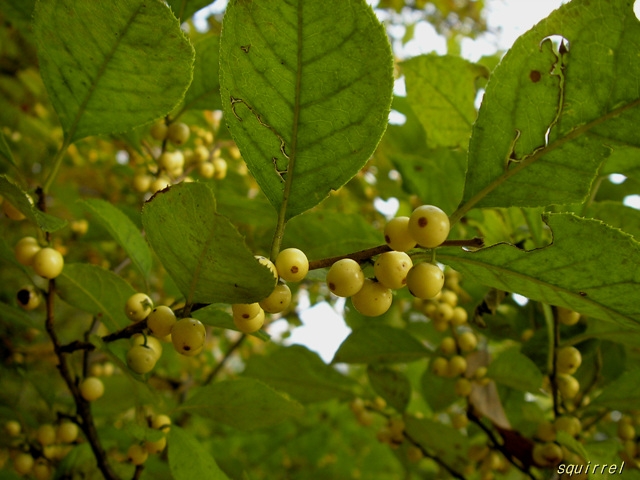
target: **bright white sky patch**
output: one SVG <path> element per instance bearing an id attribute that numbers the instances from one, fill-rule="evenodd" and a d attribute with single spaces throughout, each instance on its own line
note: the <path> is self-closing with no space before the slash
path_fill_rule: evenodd
<path id="1" fill-rule="evenodd" d="M 625 197 L 623 201 L 623 204 L 627 206 L 635 209 L 640 210 L 640 195 L 630 195 L 626 197 Z"/>

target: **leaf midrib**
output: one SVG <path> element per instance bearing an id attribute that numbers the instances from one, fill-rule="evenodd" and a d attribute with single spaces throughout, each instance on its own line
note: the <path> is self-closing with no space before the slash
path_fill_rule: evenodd
<path id="1" fill-rule="evenodd" d="M 96 76 L 82 102 L 66 136 L 70 141 L 75 140 L 74 136 L 84 112 L 107 68 L 114 55 L 130 28 L 135 19 L 139 15 L 141 8 L 145 5 L 141 3 L 131 17 L 118 36 L 112 48 L 105 57 L 100 67 Z"/>

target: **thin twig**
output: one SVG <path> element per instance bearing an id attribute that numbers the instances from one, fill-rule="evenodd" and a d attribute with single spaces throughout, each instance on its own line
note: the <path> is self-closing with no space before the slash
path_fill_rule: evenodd
<path id="1" fill-rule="evenodd" d="M 324 268 L 329 267 L 338 261 L 347 258 L 352 259 L 360 263 L 380 254 L 391 251 L 391 248 L 385 244 L 374 247 L 347 254 L 317 260 L 309 262 L 309 270 Z M 467 247 L 480 248 L 484 246 L 484 242 L 482 238 L 475 237 L 471 239 L 451 240 L 446 241 L 439 247 Z M 424 248 L 419 246 L 418 246 L 418 248 Z"/>
<path id="2" fill-rule="evenodd" d="M 102 341 L 106 343 L 112 342 L 121 339 L 127 339 L 138 333 L 143 332 L 147 327 L 146 320 L 144 320 L 130 325 L 114 333 L 101 337 Z M 95 349 L 95 345 L 89 342 L 83 341 L 74 341 L 67 344 L 59 346 L 61 353 L 71 353 L 75 351 L 82 350 L 91 351 Z"/>
<path id="3" fill-rule="evenodd" d="M 202 385 L 206 385 L 212 382 L 222 369 L 230 357 L 237 348 L 242 344 L 246 337 L 243 333 L 238 339 L 238 340 L 231 345 L 224 356 L 216 366 Z"/>
<path id="4" fill-rule="evenodd" d="M 493 432 L 469 409 L 467 412 L 467 417 L 485 433 L 494 447 L 502 453 L 508 461 L 526 475 L 532 480 L 537 480 L 530 471 L 518 462 L 516 462 L 514 457 L 497 438 Z"/>
<path id="5" fill-rule="evenodd" d="M 71 373 L 65 356 L 54 328 L 54 310 L 55 280 L 50 280 L 46 300 L 46 315 L 45 328 L 53 344 L 55 353 L 58 359 L 58 368 L 74 399 L 77 413 L 82 420 L 79 425 L 88 441 L 95 456 L 98 468 L 102 473 L 106 480 L 119 480 L 109 464 L 105 453 L 101 445 L 93 419 L 91 412 L 90 405 L 82 396 L 78 386 Z"/>

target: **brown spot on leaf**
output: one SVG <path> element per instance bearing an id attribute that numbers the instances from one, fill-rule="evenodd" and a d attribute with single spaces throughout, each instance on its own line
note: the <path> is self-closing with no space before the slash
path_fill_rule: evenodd
<path id="1" fill-rule="evenodd" d="M 530 79 L 533 83 L 536 83 L 540 81 L 541 79 L 541 74 L 540 72 L 536 70 L 532 70 L 529 75 Z"/>

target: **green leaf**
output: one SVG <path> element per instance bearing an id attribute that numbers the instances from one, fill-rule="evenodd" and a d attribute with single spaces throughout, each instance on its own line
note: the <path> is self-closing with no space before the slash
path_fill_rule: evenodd
<path id="1" fill-rule="evenodd" d="M 581 443 L 568 433 L 559 429 L 556 436 L 556 442 L 562 446 L 566 447 L 571 451 L 581 456 L 585 461 L 589 461 L 589 456 L 582 443 Z"/>
<path id="2" fill-rule="evenodd" d="M 411 385 L 409 379 L 402 373 L 393 369 L 369 365 L 367 372 L 370 383 L 375 392 L 381 396 L 389 405 L 399 412 L 404 412 L 409 404 L 411 393 Z"/>
<path id="3" fill-rule="evenodd" d="M 225 118 L 251 172 L 277 211 L 284 209 L 285 219 L 292 218 L 322 201 L 331 190 L 342 186 L 362 168 L 373 152 L 386 126 L 393 86 L 391 52 L 384 29 L 364 0 L 295 1 L 263 0 L 250 2 L 235 0 L 227 6 L 221 38 L 221 94 Z"/>
<path id="4" fill-rule="evenodd" d="M 194 52 L 179 24 L 164 3 L 158 0 L 120 0 L 116 6 L 107 2 L 78 2 L 74 0 L 42 0 L 37 3 L 34 14 L 34 29 L 41 72 L 50 99 L 60 119 L 67 141 L 71 142 L 90 135 L 123 132 L 142 124 L 148 123 L 168 113 L 180 102 L 190 82 Z"/>
<path id="5" fill-rule="evenodd" d="M 11 325 L 16 328 L 22 329 L 33 328 L 43 328 L 37 325 L 31 317 L 24 311 L 20 308 L 0 301 L 0 308 L 2 312 L 2 323 L 6 325 Z"/>
<path id="6" fill-rule="evenodd" d="M 518 347 L 501 351 L 488 367 L 487 376 L 499 383 L 515 389 L 527 392 L 536 392 L 541 388 L 543 379 L 543 374 L 532 360 L 520 352 Z"/>
<path id="7" fill-rule="evenodd" d="M 0 194 L 32 222 L 37 225 L 45 232 L 53 232 L 59 230 L 67 225 L 67 221 L 41 211 L 33 204 L 30 196 L 25 192 L 10 178 L 4 175 L 0 175 Z"/>
<path id="8" fill-rule="evenodd" d="M 112 332 L 121 329 L 131 323 L 124 313 L 126 300 L 136 292 L 127 282 L 114 273 L 94 265 L 83 263 L 65 264 L 62 274 L 56 278 L 56 291 L 65 302 L 75 307 L 92 314 L 99 315 L 101 320 Z"/>
<path id="9" fill-rule="evenodd" d="M 469 164 L 464 200 L 478 207 L 542 206 L 580 202 L 587 196 L 601 162 L 619 147 L 639 147 L 636 127 L 640 119 L 640 100 L 636 80 L 640 74 L 640 58 L 636 56 L 640 27 L 630 0 L 615 0 L 603 3 L 586 0 L 576 0 L 564 5 L 517 40 L 493 73 L 488 83 L 469 147 Z M 560 35 L 569 41 L 569 53 L 556 52 L 550 40 L 543 40 L 552 35 Z"/>
<path id="10" fill-rule="evenodd" d="M 442 148 L 435 150 L 429 150 L 425 148 L 416 152 L 406 153 L 399 151 L 392 152 L 390 158 L 402 176 L 403 182 L 402 186 L 409 193 L 417 195 L 425 204 L 438 205 L 444 212 L 453 212 L 462 197 L 464 186 L 464 177 L 466 169 L 466 150 Z"/>
<path id="11" fill-rule="evenodd" d="M 199 109 L 218 110 L 222 109 L 220 94 L 219 71 L 219 59 L 220 39 L 218 36 L 208 35 L 195 44 L 195 48 L 196 54 L 193 75 L 193 80 L 185 95 L 183 110 L 194 109 Z"/>
<path id="12" fill-rule="evenodd" d="M 632 235 L 640 240 L 640 211 L 634 208 L 628 207 L 617 202 L 609 201 L 593 202 L 586 211 L 585 216 L 601 220 L 606 223 L 612 226 L 620 229 Z"/>
<path id="13" fill-rule="evenodd" d="M 424 372 L 421 378 L 421 391 L 426 403 L 430 406 L 433 411 L 442 411 L 444 410 L 459 399 L 454 389 L 456 379 L 441 377 L 436 375 L 432 372 L 431 368 L 427 368 Z"/>
<path id="14" fill-rule="evenodd" d="M 415 57 L 402 63 L 402 69 L 406 78 L 407 98 L 427 133 L 427 144 L 429 148 L 448 147 L 467 147 L 473 123 L 476 117 L 475 99 L 477 91 L 476 84 L 477 77 L 489 77 L 489 72 L 485 67 L 467 61 L 459 57 L 449 55 L 441 56 L 431 54 Z"/>
<path id="15" fill-rule="evenodd" d="M 91 199 L 80 202 L 90 212 L 94 214 L 94 218 L 105 228 L 106 228 L 119 245 L 124 248 L 131 260 L 145 276 L 148 276 L 152 265 L 152 254 L 147 244 L 136 225 L 121 211 L 118 208 L 107 202 L 99 199 Z"/>
<path id="16" fill-rule="evenodd" d="M 265 267 L 261 266 L 247 248 L 243 239 L 229 220 L 216 212 L 216 203 L 213 193 L 205 184 L 195 182 L 179 184 L 159 192 L 146 203 L 142 212 L 143 225 L 149 242 L 165 268 L 189 303 L 251 303 L 261 300 L 270 294 L 274 286 L 273 274 Z"/>
<path id="17" fill-rule="evenodd" d="M 317 259 L 344 254 L 368 248 L 385 243 L 382 233 L 371 225 L 362 215 L 348 214 L 324 210 L 322 211 L 313 211 L 297 217 L 288 222 L 283 244 L 284 247 L 295 247 L 303 250 L 309 259 Z"/>
<path id="18" fill-rule="evenodd" d="M 632 370 L 626 372 L 616 380 L 607 385 L 606 389 L 603 389 L 602 393 L 593 400 L 590 406 L 597 407 L 602 407 L 614 410 L 628 411 L 637 409 L 638 402 L 640 402 L 640 391 L 637 387 L 640 380 L 640 371 L 636 370 Z"/>
<path id="19" fill-rule="evenodd" d="M 354 397 L 355 381 L 339 373 L 331 367 L 325 364 L 319 356 L 305 347 L 297 345 L 281 348 L 266 357 L 255 356 L 251 357 L 244 372 L 245 376 L 257 379 L 280 391 L 287 393 L 303 404 L 326 401 L 331 399 L 348 400 Z"/>
<path id="20" fill-rule="evenodd" d="M 419 360 L 430 355 L 426 347 L 406 331 L 385 325 L 367 325 L 353 331 L 341 344 L 331 363 L 404 363 Z"/>
<path id="21" fill-rule="evenodd" d="M 258 380 L 242 377 L 237 379 L 218 382 L 211 385 L 195 389 L 193 396 L 183 403 L 180 409 L 195 414 L 209 418 L 217 422 L 226 424 L 241 430 L 248 431 L 272 426 L 294 417 L 299 417 L 305 411 L 300 404 L 288 398 L 283 394 L 274 390 Z"/>
<path id="22" fill-rule="evenodd" d="M 432 455 L 440 459 L 446 464 L 455 468 L 464 465 L 468 462 L 467 452 L 469 444 L 468 437 L 463 436 L 460 432 L 438 421 L 427 419 L 420 419 L 407 415 L 404 417 L 406 432 L 412 438 Z"/>
<path id="23" fill-rule="evenodd" d="M 222 309 L 220 304 L 213 304 L 192 312 L 191 316 L 201 321 L 203 324 L 215 327 L 239 331 L 234 323 L 232 315 Z M 251 335 L 264 341 L 269 341 L 271 336 L 263 330 L 258 331 L 251 334 Z"/>
<path id="24" fill-rule="evenodd" d="M 530 251 L 524 251 L 507 244 L 500 244 L 473 252 L 449 249 L 440 249 L 437 259 L 481 284 L 509 292 L 515 292 L 537 301 L 572 309 L 590 317 L 616 322 L 624 327 L 637 330 L 640 317 L 636 301 L 640 280 L 631 266 L 640 264 L 640 246 L 632 237 L 597 220 L 585 219 L 569 214 L 549 214 L 546 220 L 553 233 L 552 245 Z"/>
<path id="25" fill-rule="evenodd" d="M 183 22 L 189 19 L 195 13 L 199 10 L 213 3 L 216 0 L 167 0 L 168 4 L 174 12 L 175 16 Z"/>
<path id="26" fill-rule="evenodd" d="M 9 146 L 6 141 L 4 133 L 0 131 L 0 157 L 4 157 L 11 165 L 17 168 L 13 155 Z"/>
<path id="27" fill-rule="evenodd" d="M 209 451 L 203 447 L 203 443 L 197 439 L 189 432 L 175 425 L 172 425 L 168 435 L 168 461 L 172 477 L 176 480 L 193 480 L 194 478 L 212 480 L 228 480 L 228 478 L 218 466 L 215 460 Z"/>

